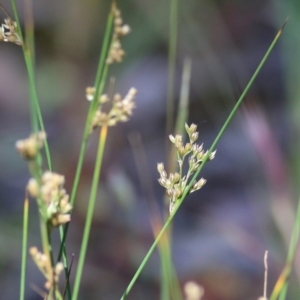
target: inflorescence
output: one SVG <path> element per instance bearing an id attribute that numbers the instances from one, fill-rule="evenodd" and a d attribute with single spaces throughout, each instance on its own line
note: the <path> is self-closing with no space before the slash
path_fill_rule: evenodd
<path id="1" fill-rule="evenodd" d="M 21 47 L 22 43 L 21 40 L 17 32 L 17 23 L 9 18 L 6 18 L 0 28 L 0 41 L 15 43 L 16 45 L 20 45 Z"/>
<path id="2" fill-rule="evenodd" d="M 195 131 L 197 130 L 197 126 L 192 123 L 190 127 L 185 123 L 185 128 L 189 138 L 189 142 L 184 145 L 182 141 L 182 135 L 176 135 L 175 137 L 172 135 L 169 136 L 170 140 L 176 148 L 179 168 L 179 172 L 170 173 L 168 177 L 164 167 L 164 163 L 158 163 L 157 168 L 160 175 L 159 182 L 166 190 L 167 196 L 169 197 L 170 203 L 169 208 L 170 214 L 173 212 L 175 207 L 182 196 L 186 192 L 191 193 L 195 191 L 200 189 L 206 182 L 205 178 L 198 179 L 200 180 L 194 182 L 190 190 L 187 191 L 190 181 L 189 180 L 192 175 L 196 172 L 204 160 L 204 159 L 211 160 L 215 157 L 216 151 L 209 154 L 209 151 L 204 152 L 203 148 L 203 144 L 199 145 L 194 142 L 198 139 L 199 133 Z M 183 167 L 184 161 L 188 156 L 188 169 L 187 174 L 183 176 Z"/>
<path id="3" fill-rule="evenodd" d="M 45 255 L 45 254 L 38 251 L 37 247 L 31 247 L 29 250 L 30 255 L 31 255 L 34 262 L 35 262 L 39 269 L 46 279 L 44 286 L 47 290 L 50 290 L 56 287 L 58 283 L 59 279 L 59 275 L 60 275 L 64 268 L 62 263 L 58 262 L 54 268 L 52 268 L 51 263 L 49 256 Z"/>
<path id="4" fill-rule="evenodd" d="M 64 224 L 70 221 L 70 216 L 69 212 L 71 211 L 72 207 L 69 201 L 69 196 L 63 187 L 65 181 L 64 176 L 53 172 L 47 171 L 43 173 L 40 184 L 34 177 L 30 179 L 27 186 L 27 190 L 31 197 L 38 199 L 42 202 L 46 209 L 46 216 L 44 216 L 49 225 L 56 227 L 60 225 Z"/>
<path id="5" fill-rule="evenodd" d="M 70 221 L 70 212 L 72 208 L 71 204 L 69 202 L 69 197 L 64 188 L 65 178 L 61 175 L 50 171 L 46 171 L 42 174 L 39 172 L 33 172 L 34 177 L 29 180 L 26 190 L 30 197 L 35 198 L 43 221 L 46 225 L 49 234 L 52 228 L 66 223 Z M 51 258 L 49 253 L 40 253 L 36 247 L 31 247 L 29 251 L 35 263 L 46 279 L 45 286 L 46 290 L 58 290 L 57 288 L 59 276 L 63 268 L 63 264 L 59 262 L 54 266 L 51 262 Z M 39 153 L 43 146 L 46 139 L 46 132 L 39 132 L 30 135 L 27 139 L 16 141 L 16 149 L 23 158 L 28 161 L 31 170 L 34 170 L 33 166 L 37 166 Z"/>
<path id="6" fill-rule="evenodd" d="M 125 56 L 125 52 L 122 47 L 121 40 L 121 38 L 129 33 L 131 29 L 130 29 L 129 25 L 125 24 L 123 24 L 123 20 L 121 14 L 121 12 L 117 7 L 115 3 L 113 3 L 112 11 L 114 19 L 114 28 L 112 40 L 108 56 L 106 60 L 107 65 L 108 64 L 112 64 L 116 62 L 120 62 L 122 61 L 124 56 Z"/>
<path id="7" fill-rule="evenodd" d="M 135 104 L 134 100 L 137 93 L 137 89 L 131 87 L 127 94 L 124 98 L 118 93 L 114 95 L 112 100 L 107 94 L 101 95 L 98 100 L 99 107 L 93 117 L 91 125 L 92 129 L 104 125 L 111 126 L 115 126 L 119 122 L 124 122 L 128 121 L 130 117 L 133 113 L 133 109 L 135 108 Z M 86 90 L 86 98 L 90 101 L 94 99 L 95 88 L 89 87 Z M 103 104 L 107 103 L 111 101 L 111 108 L 106 112 L 103 111 Z"/>

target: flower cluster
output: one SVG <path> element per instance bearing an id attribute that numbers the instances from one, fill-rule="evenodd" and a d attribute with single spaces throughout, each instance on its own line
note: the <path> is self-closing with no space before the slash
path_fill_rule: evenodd
<path id="1" fill-rule="evenodd" d="M 124 24 L 122 19 L 120 10 L 117 7 L 115 3 L 114 3 L 112 8 L 112 12 L 114 17 L 114 28 L 112 40 L 108 56 L 106 62 L 107 64 L 111 64 L 117 62 L 121 62 L 124 56 L 125 56 L 125 52 L 122 48 L 121 41 L 121 37 L 125 36 L 126 35 L 130 32 L 130 28 L 128 25 Z"/>
<path id="2" fill-rule="evenodd" d="M 43 147 L 45 139 L 46 139 L 46 133 L 44 132 L 40 132 L 32 134 L 26 139 L 17 141 L 15 145 L 17 150 L 22 157 L 27 160 L 34 160 L 38 154 L 39 150 Z"/>
<path id="3" fill-rule="evenodd" d="M 120 122 L 125 122 L 129 120 L 129 118 L 133 113 L 133 109 L 135 108 L 135 104 L 134 100 L 137 93 L 137 89 L 131 87 L 127 94 L 124 98 L 119 94 L 115 94 L 112 100 L 105 94 L 99 97 L 98 102 L 99 100 L 99 107 L 94 116 L 92 120 L 92 129 L 102 125 L 113 126 Z M 91 101 L 94 97 L 95 89 L 90 87 L 86 88 L 86 95 L 87 99 Z M 106 103 L 111 101 L 111 109 L 107 112 L 102 111 L 102 104 Z"/>
<path id="4" fill-rule="evenodd" d="M 63 187 L 65 181 L 64 176 L 48 171 L 46 171 L 42 176 L 40 185 L 36 179 L 32 178 L 28 181 L 27 190 L 29 192 L 30 196 L 42 200 L 42 205 L 46 207 L 46 219 L 52 227 L 56 227 L 62 224 L 66 223 L 70 221 L 70 216 L 69 212 L 71 211 L 72 207 L 69 201 L 69 196 L 66 191 Z"/>
<path id="5" fill-rule="evenodd" d="M 17 32 L 17 23 L 13 21 L 9 18 L 7 18 L 3 21 L 6 22 L 2 24 L 0 30 L 0 41 L 9 42 L 14 43 L 18 45 L 22 45 L 21 39 L 20 38 Z"/>
<path id="6" fill-rule="evenodd" d="M 39 269 L 43 274 L 46 279 L 45 285 L 44 285 L 47 290 L 51 290 L 51 289 L 56 287 L 58 283 L 60 274 L 63 270 L 63 264 L 59 261 L 54 268 L 52 268 L 50 260 L 50 258 L 46 255 L 38 251 L 39 250 L 35 247 L 31 247 L 29 251 L 29 252 Z"/>
<path id="7" fill-rule="evenodd" d="M 177 202 L 181 197 L 188 187 L 190 183 L 189 180 L 192 175 L 196 172 L 204 160 L 204 159 L 211 160 L 215 157 L 216 151 L 209 154 L 209 151 L 204 152 L 203 148 L 203 144 L 199 145 L 194 142 L 198 139 L 199 133 L 195 131 L 197 130 L 197 126 L 193 123 L 190 127 L 185 123 L 185 128 L 189 138 L 189 142 L 184 145 L 182 141 L 182 136 L 177 134 L 174 138 L 173 134 L 169 136 L 170 140 L 174 145 L 176 149 L 178 158 L 179 172 L 171 173 L 167 176 L 163 163 L 158 163 L 157 169 L 160 175 L 159 182 L 166 190 L 167 196 L 169 197 L 170 203 L 169 209 L 171 214 L 173 211 Z M 191 188 L 188 192 L 190 193 L 200 189 L 207 181 L 202 177 L 199 181 L 194 182 Z M 187 156 L 189 156 L 188 161 L 188 170 L 187 174 L 183 177 L 183 165 L 184 161 Z"/>

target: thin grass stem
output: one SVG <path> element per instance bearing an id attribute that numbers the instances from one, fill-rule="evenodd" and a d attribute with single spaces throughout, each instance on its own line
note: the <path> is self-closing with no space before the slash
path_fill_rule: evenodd
<path id="1" fill-rule="evenodd" d="M 180 97 L 177 111 L 178 113 L 176 118 L 175 129 L 176 134 L 181 134 L 179 135 L 186 136 L 185 128 L 184 124 L 187 122 L 189 113 L 188 111 L 189 95 L 190 90 L 191 68 L 192 68 L 191 63 L 191 59 L 185 58 L 183 67 L 181 84 L 180 93 Z M 169 154 L 169 160 L 168 164 L 169 168 L 169 172 L 175 172 L 177 152 L 175 148 L 171 148 Z M 180 168 L 180 174 L 182 177 L 182 165 Z"/>
<path id="2" fill-rule="evenodd" d="M 27 253 L 28 233 L 28 223 L 29 205 L 29 201 L 27 195 L 26 196 L 24 203 L 23 223 L 23 231 L 22 250 L 22 254 L 21 273 L 20 292 L 20 300 L 24 300 L 25 298 L 25 289 L 26 273 Z"/>
<path id="3" fill-rule="evenodd" d="M 283 28 L 285 24 L 284 24 L 275 37 L 265 54 L 253 75 L 252 76 L 237 102 L 218 134 L 211 146 L 207 154 L 202 163 L 190 182 L 182 196 L 178 202 L 175 206 L 173 212 L 169 217 L 147 253 L 141 264 L 136 272 L 122 296 L 121 300 L 125 299 L 129 293 L 153 252 L 162 236 L 163 236 L 167 228 L 168 228 L 182 203 L 188 194 L 194 183 L 196 179 L 206 163 L 210 154 L 213 152 L 216 146 L 229 124 L 246 95 L 253 83 L 257 76 L 261 70 L 267 59 L 277 42 L 282 33 Z"/>
<path id="4" fill-rule="evenodd" d="M 108 66 L 105 62 L 109 48 L 113 22 L 113 16 L 111 12 L 107 21 L 104 39 L 102 50 L 100 56 L 95 82 L 95 87 L 96 89 L 94 99 L 90 105 L 85 125 L 78 161 L 70 198 L 70 204 L 74 207 L 76 197 L 80 179 L 87 145 L 90 132 L 90 126 L 92 118 L 98 103 L 97 98 L 103 93 L 107 76 L 108 70 Z M 65 241 L 68 233 L 69 223 L 67 223 L 64 228 L 63 234 L 60 231 L 61 244 L 58 256 L 57 261 L 60 261 L 63 254 L 63 249 L 65 246 Z"/>
<path id="5" fill-rule="evenodd" d="M 170 8 L 169 31 L 169 42 L 168 65 L 168 75 L 167 98 L 167 118 L 166 131 L 168 135 L 173 130 L 174 114 L 174 103 L 175 101 L 174 96 L 175 76 L 176 64 L 177 42 L 178 18 L 178 0 L 170 0 Z M 168 147 L 167 145 L 166 149 L 168 154 Z"/>
<path id="6" fill-rule="evenodd" d="M 91 227 L 95 205 L 98 188 L 100 173 L 103 159 L 103 155 L 106 141 L 107 133 L 108 129 L 106 125 L 101 127 L 97 155 L 94 172 L 91 190 L 86 219 L 81 247 L 80 251 L 78 265 L 75 280 L 72 300 L 77 300 L 78 296 L 81 278 L 87 249 L 88 243 Z"/>
<path id="7" fill-rule="evenodd" d="M 13 10 L 15 19 L 17 23 L 17 30 L 22 44 L 22 48 L 27 71 L 29 80 L 30 102 L 31 121 L 32 127 L 33 132 L 38 132 L 39 128 L 43 131 L 45 131 L 45 127 L 43 121 L 42 113 L 41 112 L 36 90 L 36 85 L 34 73 L 33 53 L 30 51 L 33 43 L 33 29 L 29 26 L 26 27 L 28 31 L 25 34 L 29 34 L 28 43 L 30 48 L 28 48 L 23 37 L 17 10 L 15 0 L 11 0 Z M 45 148 L 46 158 L 49 170 L 52 171 L 52 164 L 51 160 L 50 151 L 47 139 L 46 139 L 44 144 Z"/>
<path id="8" fill-rule="evenodd" d="M 172 228 L 170 227 L 165 237 L 165 241 L 162 245 L 158 247 L 159 252 L 162 263 L 162 285 L 162 294 L 161 299 L 170 299 L 168 293 L 171 293 L 171 299 L 180 299 L 182 298 L 176 273 L 172 264 L 171 255 L 171 236 Z M 188 118 L 189 87 L 190 83 L 191 73 L 191 60 L 187 58 L 184 60 L 184 64 L 182 74 L 182 78 L 179 103 L 177 110 L 178 112 L 176 119 L 175 128 L 175 132 L 179 134 L 184 134 L 184 125 Z M 170 172 L 174 172 L 176 165 L 176 158 L 177 152 L 175 148 L 171 148 L 169 156 L 170 157 L 169 161 L 168 168 Z M 182 165 L 180 165 L 180 174 L 182 177 Z"/>
<path id="9" fill-rule="evenodd" d="M 299 200 L 298 205 L 295 222 L 291 238 L 291 242 L 290 243 L 286 262 L 281 274 L 280 275 L 276 283 L 272 293 L 270 297 L 270 300 L 276 300 L 280 296 L 279 300 L 284 300 L 286 296 L 288 285 L 288 280 L 290 276 L 292 269 L 292 267 L 295 257 L 299 241 L 300 229 L 300 197 Z"/>

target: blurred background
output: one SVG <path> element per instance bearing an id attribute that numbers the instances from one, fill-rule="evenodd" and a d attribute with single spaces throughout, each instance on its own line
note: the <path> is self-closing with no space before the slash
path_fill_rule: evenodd
<path id="1" fill-rule="evenodd" d="M 175 219 L 172 242 L 173 260 L 181 286 L 192 279 L 205 287 L 205 300 L 245 300 L 256 299 L 263 294 L 264 252 L 269 251 L 269 271 L 268 292 L 270 293 L 284 264 L 290 237 L 299 194 L 300 68 L 299 3 L 294 0 L 179 0 L 175 91 L 174 102 L 178 103 L 184 58 L 191 58 L 192 66 L 188 123 L 197 123 L 200 134 L 199 141 L 208 149 L 276 34 L 289 15 L 289 20 L 281 38 L 247 96 L 244 103 L 217 146 L 217 157 L 204 167 L 202 176 L 208 180 L 205 187 L 187 198 Z M 156 168 L 158 162 L 167 162 L 166 145 L 170 132 L 166 132 L 166 113 L 170 1 L 119 0 L 124 22 L 130 25 L 132 32 L 122 40 L 126 55 L 124 62 L 111 68 L 110 75 L 116 77 L 116 90 L 124 96 L 132 85 L 137 88 L 136 110 L 131 121 L 110 129 L 105 154 L 93 227 L 81 287 L 81 295 L 87 299 L 119 299 L 154 240 L 151 222 L 154 216 L 151 207 L 155 205 L 164 211 L 164 191 L 157 181 L 159 175 Z M 37 87 L 55 171 L 65 175 L 68 192 L 72 187 L 88 106 L 85 96 L 85 88 L 93 84 L 103 37 L 110 1 L 34 1 Z M 29 178 L 27 166 L 14 151 L 15 141 L 30 134 L 27 76 L 21 48 L 13 44 L 0 43 L 0 281 L 1 299 L 18 299 L 19 291 L 24 190 Z M 81 241 L 95 159 L 98 134 L 94 133 L 90 139 L 67 243 L 68 256 L 74 253 L 74 275 Z M 159 299 L 159 286 L 161 271 L 159 255 L 157 251 L 146 266 L 128 298 L 133 299 Z M 44 279 L 29 258 L 26 296 L 27 300 L 42 299 L 31 286 L 43 287 Z M 33 200 L 30 205 L 30 227 L 29 246 L 40 246 L 39 229 L 36 206 Z M 287 299 L 299 298 L 300 260 L 298 256 Z M 25 1 L 17 1 L 22 22 Z M 1 1 L 12 17 L 10 1 Z M 1 21 L 7 16 L 1 11 Z"/>

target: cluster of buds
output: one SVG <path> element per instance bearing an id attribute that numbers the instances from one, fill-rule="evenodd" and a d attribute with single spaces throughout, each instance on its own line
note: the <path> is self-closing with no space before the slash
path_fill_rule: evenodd
<path id="1" fill-rule="evenodd" d="M 60 273 L 62 272 L 64 268 L 62 263 L 58 262 L 54 268 L 51 266 L 51 262 L 49 257 L 46 255 L 38 251 L 39 250 L 35 247 L 31 247 L 29 251 L 29 252 L 37 266 L 42 273 L 46 279 L 45 285 L 44 285 L 47 290 L 49 291 L 52 289 L 57 287 Z"/>
<path id="2" fill-rule="evenodd" d="M 114 19 L 114 28 L 112 40 L 108 56 L 106 62 L 107 64 L 111 64 L 117 62 L 121 62 L 124 56 L 125 56 L 125 52 L 122 48 L 121 41 L 121 37 L 125 36 L 126 35 L 130 32 L 130 28 L 127 24 L 123 24 L 123 20 L 122 19 L 120 10 L 117 7 L 115 2 L 114 2 L 112 7 L 112 11 Z"/>
<path id="3" fill-rule="evenodd" d="M 45 217 L 47 221 L 52 227 L 56 227 L 70 221 L 70 216 L 69 212 L 71 211 L 72 207 L 69 201 L 69 196 L 66 191 L 63 187 L 65 181 L 64 176 L 48 171 L 46 171 L 42 176 L 40 186 L 36 179 L 32 178 L 28 181 L 27 190 L 30 196 L 38 199 L 42 202 L 41 205 L 45 207 L 46 216 Z"/>
<path id="4" fill-rule="evenodd" d="M 45 139 L 46 139 L 46 133 L 44 132 L 39 132 L 37 133 L 32 134 L 26 139 L 17 141 L 15 145 L 17 150 L 22 157 L 27 160 L 34 160 L 37 156 L 39 152 L 39 150 L 43 147 Z"/>
<path id="5" fill-rule="evenodd" d="M 115 94 L 111 100 L 108 95 L 105 94 L 99 97 L 98 101 L 99 103 L 99 107 L 94 116 L 92 122 L 91 127 L 92 125 L 92 130 L 99 126 L 105 125 L 110 126 L 115 126 L 119 122 L 125 122 L 129 120 L 129 118 L 133 113 L 133 109 L 135 108 L 135 104 L 134 100 L 137 93 L 137 89 L 131 87 L 127 94 L 124 98 L 119 94 Z M 87 100 L 91 101 L 94 97 L 95 89 L 90 87 L 86 88 L 86 96 Z M 107 102 L 111 102 L 111 109 L 107 112 L 102 111 L 102 105 Z"/>
<path id="6" fill-rule="evenodd" d="M 169 136 L 170 140 L 174 145 L 177 151 L 178 162 L 179 168 L 179 172 L 171 173 L 167 176 L 163 163 L 158 163 L 157 169 L 160 175 L 159 182 L 166 190 L 167 195 L 170 201 L 169 212 L 172 213 L 178 201 L 185 192 L 188 187 L 190 183 L 189 180 L 192 175 L 196 172 L 204 160 L 211 160 L 215 157 L 216 151 L 209 153 L 209 151 L 204 152 L 203 145 L 199 145 L 194 142 L 198 139 L 199 133 L 195 131 L 197 130 L 197 126 L 193 123 L 190 127 L 185 123 L 185 128 L 189 138 L 189 142 L 184 145 L 182 141 L 182 136 L 177 134 L 174 138 L 173 134 Z M 200 189 L 206 182 L 205 178 L 201 178 L 201 179 L 193 183 L 192 187 L 188 192 L 190 193 Z M 187 156 L 189 156 L 188 161 L 188 172 L 184 177 L 182 174 L 184 161 Z"/>
<path id="7" fill-rule="evenodd" d="M 21 39 L 20 38 L 17 32 L 17 23 L 9 18 L 6 18 L 1 26 L 0 31 L 0 41 L 9 42 L 14 43 L 18 45 L 22 45 Z"/>

